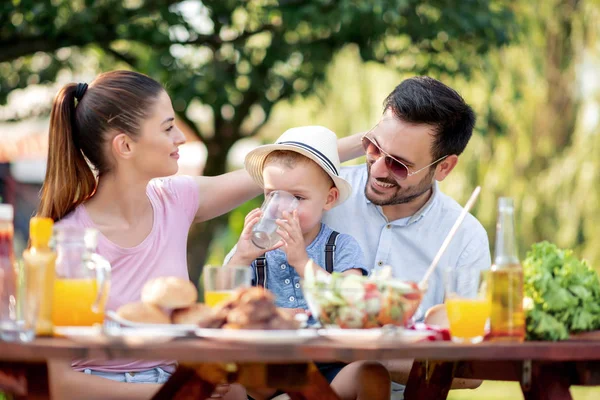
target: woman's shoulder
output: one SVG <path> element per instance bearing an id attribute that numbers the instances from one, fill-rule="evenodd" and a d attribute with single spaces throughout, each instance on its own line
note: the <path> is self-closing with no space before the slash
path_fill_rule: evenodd
<path id="1" fill-rule="evenodd" d="M 166 209 L 171 209 L 175 208 L 179 210 L 183 210 L 190 220 L 193 220 L 199 206 L 200 196 L 198 183 L 194 177 L 185 175 L 170 176 L 172 177 L 158 178 L 154 179 L 149 182 L 147 190 L 148 195 L 155 205 L 159 204 Z"/>
<path id="2" fill-rule="evenodd" d="M 198 191 L 198 185 L 192 176 L 184 175 L 169 176 L 171 177 L 156 178 L 151 180 L 148 185 L 148 190 L 162 196 L 172 196 L 176 197 L 180 195 L 182 191 L 188 191 L 191 189 Z"/>
<path id="3" fill-rule="evenodd" d="M 81 211 L 82 205 L 78 205 L 75 209 L 59 220 L 54 223 L 54 227 L 64 227 L 75 226 L 79 227 L 86 226 L 85 220 L 82 215 Z"/>
<path id="4" fill-rule="evenodd" d="M 199 187 L 197 182 L 192 176 L 184 175 L 177 175 L 175 176 L 154 179 L 149 182 L 147 191 L 150 196 L 163 201 L 169 202 L 170 200 L 181 204 L 182 201 L 189 201 L 197 204 L 199 195 Z"/>

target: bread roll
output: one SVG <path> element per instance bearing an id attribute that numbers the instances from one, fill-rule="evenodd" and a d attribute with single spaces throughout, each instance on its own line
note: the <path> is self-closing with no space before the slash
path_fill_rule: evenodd
<path id="1" fill-rule="evenodd" d="M 142 289 L 141 296 L 142 302 L 159 306 L 165 308 L 172 309 L 183 308 L 193 305 L 197 300 L 197 291 L 195 287 L 189 280 L 176 277 L 160 277 L 151 280 L 146 283 Z"/>
<path id="2" fill-rule="evenodd" d="M 185 324 L 204 325 L 208 321 L 212 319 L 212 312 L 210 307 L 204 304 L 200 303 L 196 303 L 191 306 L 183 309 L 178 309 L 174 311 L 171 316 L 173 324 Z"/>
<path id="3" fill-rule="evenodd" d="M 122 318 L 129 321 L 139 323 L 162 324 L 170 324 L 170 318 L 165 312 L 158 307 L 154 305 L 139 302 L 135 303 L 129 303 L 122 306 L 117 310 L 117 315 Z"/>

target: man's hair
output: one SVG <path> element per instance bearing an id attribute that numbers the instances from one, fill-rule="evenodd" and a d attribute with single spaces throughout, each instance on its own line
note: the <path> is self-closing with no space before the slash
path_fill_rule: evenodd
<path id="1" fill-rule="evenodd" d="M 314 164 L 318 167 L 325 179 L 329 179 L 328 180 L 333 188 L 334 184 L 333 179 L 327 173 L 323 168 L 311 159 L 299 153 L 294 151 L 284 150 L 275 150 L 268 154 L 263 163 L 263 168 L 269 164 L 277 164 L 282 165 L 289 169 L 293 169 L 300 164 Z"/>
<path id="2" fill-rule="evenodd" d="M 431 149 L 432 159 L 436 160 L 447 155 L 461 155 L 471 137 L 476 118 L 472 109 L 455 90 L 432 78 L 423 76 L 404 80 L 387 97 L 384 102 L 384 112 L 390 109 L 396 118 L 406 122 L 418 124 L 428 124 L 435 127 L 435 138 Z"/>

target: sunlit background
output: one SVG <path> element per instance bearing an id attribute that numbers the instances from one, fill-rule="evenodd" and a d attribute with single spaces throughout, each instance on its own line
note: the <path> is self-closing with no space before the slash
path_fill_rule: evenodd
<path id="1" fill-rule="evenodd" d="M 383 98 L 404 78 L 427 73 L 458 90 L 478 113 L 476 132 L 454 171 L 441 187 L 462 204 L 476 185 L 482 185 L 482 194 L 473 212 L 486 227 L 493 245 L 497 197 L 512 196 L 516 200 L 518 235 L 522 258 L 531 244 L 544 239 L 574 251 L 600 268 L 600 211 L 600 23 L 600 0 L 466 0 L 458 1 L 379 0 L 361 1 L 303 0 L 195 1 L 26 1 L 10 0 L 0 4 L 0 197 L 16 206 L 17 252 L 26 244 L 29 219 L 35 209 L 44 174 L 50 102 L 62 84 L 73 82 L 90 82 L 99 72 L 122 68 L 144 72 L 163 83 L 171 95 L 179 124 L 189 142 L 181 148 L 180 173 L 212 175 L 240 167 L 246 153 L 256 145 L 272 141 L 288 127 L 310 124 L 326 125 L 341 137 L 369 129 L 381 115 Z M 194 227 L 189 237 L 190 277 L 197 281 L 204 263 L 219 263 L 237 239 L 246 212 L 261 202 L 258 198 L 222 218 Z M 513 392 L 496 383 L 485 384 L 481 390 L 450 394 L 453 399 L 521 399 L 517 385 Z M 595 398 L 599 393 L 576 388 L 575 399 Z"/>

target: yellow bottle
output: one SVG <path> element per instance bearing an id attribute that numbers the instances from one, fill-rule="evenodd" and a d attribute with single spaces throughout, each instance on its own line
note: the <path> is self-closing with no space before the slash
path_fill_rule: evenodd
<path id="1" fill-rule="evenodd" d="M 23 252 L 23 258 L 27 276 L 28 275 L 26 291 L 35 296 L 36 292 L 39 299 L 39 311 L 36 326 L 36 335 L 40 336 L 53 335 L 52 312 L 52 302 L 55 268 L 56 253 L 50 249 L 49 244 L 52 233 L 54 221 L 50 218 L 33 217 L 30 221 L 30 238 L 31 246 Z"/>

